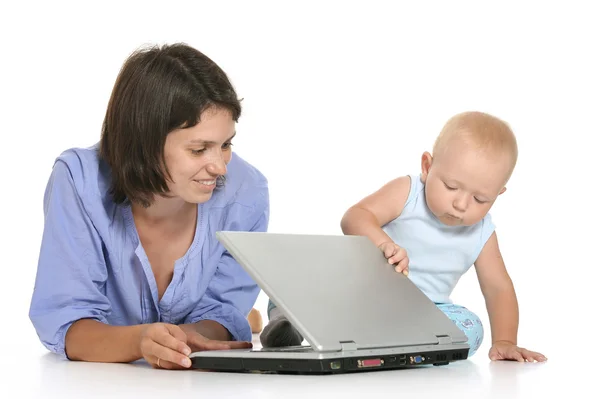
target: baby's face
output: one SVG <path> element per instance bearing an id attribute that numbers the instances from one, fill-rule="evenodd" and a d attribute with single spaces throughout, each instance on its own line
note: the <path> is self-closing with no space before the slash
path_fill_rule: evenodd
<path id="1" fill-rule="evenodd" d="M 425 180 L 425 191 L 427 204 L 432 213 L 444 224 L 453 226 L 464 225 L 472 225 L 480 221 L 488 212 L 498 196 L 504 192 L 506 182 L 510 167 L 510 160 L 509 156 L 495 155 L 470 149 L 464 145 L 447 148 L 445 153 L 433 159 L 428 172 L 421 175 Z"/>

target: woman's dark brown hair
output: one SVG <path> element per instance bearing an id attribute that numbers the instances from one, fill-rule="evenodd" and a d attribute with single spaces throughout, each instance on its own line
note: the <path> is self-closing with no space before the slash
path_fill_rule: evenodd
<path id="1" fill-rule="evenodd" d="M 154 46 L 136 51 L 125 62 L 116 80 L 108 105 L 103 125 L 100 146 L 100 157 L 110 166 L 112 175 L 111 192 L 115 203 L 136 202 L 146 207 L 150 205 L 155 194 L 164 195 L 168 190 L 167 181 L 170 177 L 164 161 L 164 148 L 167 135 L 175 129 L 191 127 L 200 122 L 201 113 L 212 106 L 230 111 L 233 119 L 237 122 L 241 113 L 241 105 L 236 93 L 224 71 L 208 57 L 188 45 L 180 44 Z"/>

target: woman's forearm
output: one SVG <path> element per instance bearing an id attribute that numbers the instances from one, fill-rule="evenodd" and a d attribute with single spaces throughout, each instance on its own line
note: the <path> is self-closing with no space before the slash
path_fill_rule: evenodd
<path id="1" fill-rule="evenodd" d="M 221 341 L 232 341 L 232 336 L 228 330 L 224 326 L 217 322 L 212 320 L 202 320 L 192 324 L 184 324 L 179 326 L 185 330 L 192 327 L 196 332 L 209 339 Z"/>
<path id="2" fill-rule="evenodd" d="M 130 362 L 142 358 L 140 346 L 141 335 L 145 325 L 125 326 L 113 326 L 89 319 L 83 319 L 75 322 L 69 329 L 66 335 L 65 342 L 65 347 L 68 358 L 72 360 L 77 360 L 95 362 Z"/>

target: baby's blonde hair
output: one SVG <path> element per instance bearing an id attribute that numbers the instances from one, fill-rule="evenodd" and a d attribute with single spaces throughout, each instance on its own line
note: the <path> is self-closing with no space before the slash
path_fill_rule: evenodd
<path id="1" fill-rule="evenodd" d="M 518 158 L 518 148 L 515 136 L 509 125 L 504 121 L 494 116 L 481 112 L 471 111 L 458 114 L 449 119 L 443 127 L 434 144 L 433 151 L 433 158 L 442 155 L 448 146 L 448 144 L 454 140 L 459 139 L 465 144 L 474 149 L 492 153 L 496 155 L 502 154 L 506 154 L 510 156 L 511 163 L 508 176 L 509 178 L 515 166 Z"/>

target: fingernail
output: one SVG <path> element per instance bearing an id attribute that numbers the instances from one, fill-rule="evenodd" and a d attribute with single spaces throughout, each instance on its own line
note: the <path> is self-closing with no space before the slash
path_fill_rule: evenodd
<path id="1" fill-rule="evenodd" d="M 181 361 L 181 365 L 184 367 L 190 367 L 191 365 L 191 360 L 188 358 L 185 359 Z"/>
<path id="2" fill-rule="evenodd" d="M 407 276 L 408 276 L 408 270 L 405 269 L 403 272 L 404 275 Z"/>
<path id="3" fill-rule="evenodd" d="M 185 347 L 183 351 L 183 353 L 187 356 L 189 356 L 191 353 L 191 349 L 189 347 Z"/>

